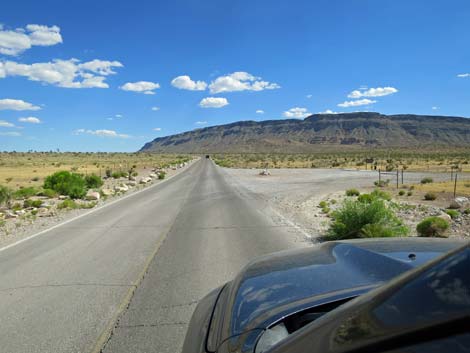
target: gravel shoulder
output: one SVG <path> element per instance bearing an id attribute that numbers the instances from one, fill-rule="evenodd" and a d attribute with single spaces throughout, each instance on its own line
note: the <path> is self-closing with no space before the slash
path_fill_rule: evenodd
<path id="1" fill-rule="evenodd" d="M 290 222 L 301 228 L 306 236 L 314 239 L 324 234 L 330 222 L 328 215 L 323 214 L 318 206 L 321 201 L 334 202 L 332 209 L 336 208 L 345 197 L 344 191 L 353 187 L 365 193 L 373 190 L 374 181 L 378 180 L 378 173 L 374 171 L 367 171 L 332 169 L 269 169 L 270 175 L 260 175 L 260 169 L 240 169 L 222 168 L 229 180 L 241 190 L 251 193 L 266 201 L 267 205 L 286 222 Z M 423 203 L 417 197 L 406 200 L 396 200 L 412 206 L 400 210 L 399 214 L 413 230 L 418 221 L 426 216 L 441 213 L 449 201 L 443 198 L 435 203 L 429 203 L 420 208 Z M 425 177 L 431 177 L 436 181 L 446 181 L 449 175 L 441 173 L 425 173 L 409 172 L 404 175 L 404 184 L 415 184 Z M 465 235 L 465 220 L 461 225 L 453 226 L 452 231 Z M 393 181 L 394 176 L 386 175 Z"/>

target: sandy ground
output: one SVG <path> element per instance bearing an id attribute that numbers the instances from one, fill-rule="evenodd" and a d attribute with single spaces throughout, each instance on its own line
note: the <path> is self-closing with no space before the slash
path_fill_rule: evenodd
<path id="1" fill-rule="evenodd" d="M 329 223 L 329 218 L 323 214 L 318 205 L 322 200 L 332 201 L 339 205 L 344 197 L 344 191 L 353 187 L 363 192 L 368 192 L 374 189 L 374 181 L 378 180 L 378 173 L 373 171 L 364 171 L 333 169 L 272 169 L 269 176 L 260 176 L 260 169 L 236 169 L 222 168 L 226 174 L 233 183 L 242 189 L 246 189 L 258 198 L 262 198 L 287 222 L 291 222 L 303 230 L 305 234 L 313 239 L 324 235 Z M 418 184 L 423 177 L 431 177 L 436 181 L 448 181 L 449 175 L 440 173 L 424 173 L 410 172 L 404 174 L 404 184 Z M 429 203 L 430 209 L 425 212 L 423 216 L 440 212 L 439 207 L 445 207 L 437 202 L 438 208 Z M 415 225 L 421 216 L 408 211 L 411 225 Z M 396 176 L 387 174 L 384 178 L 391 179 L 390 185 L 396 183 Z M 405 200 L 413 204 L 421 204 L 416 198 Z"/>

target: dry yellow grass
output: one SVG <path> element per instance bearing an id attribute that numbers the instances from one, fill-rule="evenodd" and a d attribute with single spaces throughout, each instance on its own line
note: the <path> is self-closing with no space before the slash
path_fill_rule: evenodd
<path id="1" fill-rule="evenodd" d="M 436 182 L 425 184 L 414 184 L 415 190 L 419 191 L 424 192 L 443 193 L 441 192 L 449 193 L 453 193 L 454 189 L 454 182 L 449 181 L 445 182 Z M 457 181 L 457 195 L 465 195 L 470 196 L 470 180 L 464 181 Z"/>
<path id="2" fill-rule="evenodd" d="M 38 186 L 42 185 L 45 177 L 57 171 L 64 170 L 72 171 L 83 174 L 94 174 L 104 176 L 107 168 L 113 171 L 127 171 L 130 167 L 135 166 L 137 171 L 147 168 L 162 167 L 188 160 L 189 156 L 181 154 L 168 154 L 130 153 L 0 153 L 0 184 L 9 186 L 14 189 L 24 186 Z"/>

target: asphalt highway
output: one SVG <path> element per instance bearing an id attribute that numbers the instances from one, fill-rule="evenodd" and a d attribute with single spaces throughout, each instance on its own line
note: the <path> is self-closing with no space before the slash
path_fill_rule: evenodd
<path id="1" fill-rule="evenodd" d="M 48 231 L 24 242 L 0 251 L 0 351 L 12 353 L 21 352 L 180 352 L 188 322 L 198 300 L 215 287 L 229 280 L 252 259 L 259 255 L 307 244 L 300 241 L 295 229 L 275 221 L 266 209 L 265 202 L 236 187 L 211 160 L 201 159 L 173 178 Z"/>

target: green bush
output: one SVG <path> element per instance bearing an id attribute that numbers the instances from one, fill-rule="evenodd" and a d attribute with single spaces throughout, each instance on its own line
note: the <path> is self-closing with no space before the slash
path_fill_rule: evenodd
<path id="1" fill-rule="evenodd" d="M 44 189 L 52 189 L 60 194 L 69 196 L 72 198 L 81 198 L 85 196 L 86 192 L 86 183 L 82 176 L 78 174 L 67 172 L 69 171 L 60 171 L 48 176 L 45 180 L 44 185 Z"/>
<path id="2" fill-rule="evenodd" d="M 431 183 L 433 182 L 433 178 L 427 177 L 426 177 L 421 180 L 421 184 L 426 184 Z"/>
<path id="3" fill-rule="evenodd" d="M 0 185 L 0 205 L 8 205 L 12 197 L 12 193 L 11 189 L 5 186 Z"/>
<path id="4" fill-rule="evenodd" d="M 360 192 L 356 189 L 352 188 L 354 189 L 349 189 L 345 191 L 346 196 L 359 196 L 360 194 Z"/>
<path id="5" fill-rule="evenodd" d="M 404 190 L 400 190 L 398 193 L 399 196 L 404 196 L 406 192 Z"/>
<path id="6" fill-rule="evenodd" d="M 60 209 L 77 209 L 79 206 L 76 202 L 70 199 L 67 199 L 62 202 L 58 204 L 57 208 Z"/>
<path id="7" fill-rule="evenodd" d="M 165 179 L 166 173 L 164 171 L 160 171 L 162 172 L 159 172 L 158 177 L 159 180 L 161 180 Z"/>
<path id="8" fill-rule="evenodd" d="M 378 237 L 386 237 L 403 236 L 407 234 L 408 230 L 396 216 L 392 210 L 388 208 L 383 200 L 376 199 L 369 203 L 353 200 L 346 200 L 341 208 L 333 213 L 333 221 L 327 235 L 327 240 L 335 240 L 359 238 Z"/>
<path id="9" fill-rule="evenodd" d="M 38 190 L 36 188 L 32 187 L 24 187 L 26 188 L 21 188 L 17 190 L 13 193 L 13 198 L 18 199 L 29 198 L 27 197 L 35 196 L 38 192 Z"/>
<path id="10" fill-rule="evenodd" d="M 53 198 L 57 196 L 58 195 L 56 191 L 51 189 L 44 189 L 37 194 L 39 196 L 44 196 L 49 198 Z"/>
<path id="11" fill-rule="evenodd" d="M 418 224 L 416 228 L 418 235 L 424 237 L 444 237 L 445 232 L 449 227 L 449 223 L 445 220 L 441 218 L 437 217 L 430 217 L 425 219 Z"/>
<path id="12" fill-rule="evenodd" d="M 464 210 L 463 213 L 467 215 L 469 215 L 470 213 L 470 208 L 468 208 Z"/>
<path id="13" fill-rule="evenodd" d="M 110 169 L 106 169 L 105 174 L 107 178 L 110 178 L 112 175 L 112 170 Z"/>
<path id="14" fill-rule="evenodd" d="M 408 191 L 407 194 L 407 196 L 412 196 L 413 194 L 413 192 L 412 191 Z"/>
<path id="15" fill-rule="evenodd" d="M 389 185 L 390 180 L 386 179 L 388 180 L 384 180 L 376 181 L 375 180 L 374 185 L 378 187 L 384 187 Z"/>
<path id="16" fill-rule="evenodd" d="M 435 193 L 429 192 L 424 195 L 424 199 L 430 201 L 436 200 L 437 196 Z"/>
<path id="17" fill-rule="evenodd" d="M 24 201 L 24 207 L 27 208 L 31 207 L 35 207 L 37 208 L 41 206 L 43 202 L 40 200 L 34 200 L 28 199 Z"/>
<path id="18" fill-rule="evenodd" d="M 375 199 L 380 199 L 388 201 L 390 201 L 392 198 L 390 194 L 384 191 L 378 190 L 380 189 L 375 189 L 371 194 L 371 196 Z"/>
<path id="19" fill-rule="evenodd" d="M 447 215 L 448 214 L 452 219 L 455 219 L 459 217 L 461 213 L 456 210 L 452 209 L 449 209 L 445 211 Z"/>
<path id="20" fill-rule="evenodd" d="M 321 201 L 318 206 L 320 208 L 324 208 L 328 206 L 328 203 L 325 201 Z"/>
<path id="21" fill-rule="evenodd" d="M 94 174 L 89 175 L 85 176 L 85 180 L 86 186 L 88 189 L 93 189 L 101 187 L 103 184 L 103 183 L 102 179 L 98 176 Z"/>
<path id="22" fill-rule="evenodd" d="M 123 177 L 127 177 L 128 175 L 127 173 L 122 171 L 117 171 L 119 172 L 113 172 L 111 176 L 115 179 L 118 179 Z"/>

